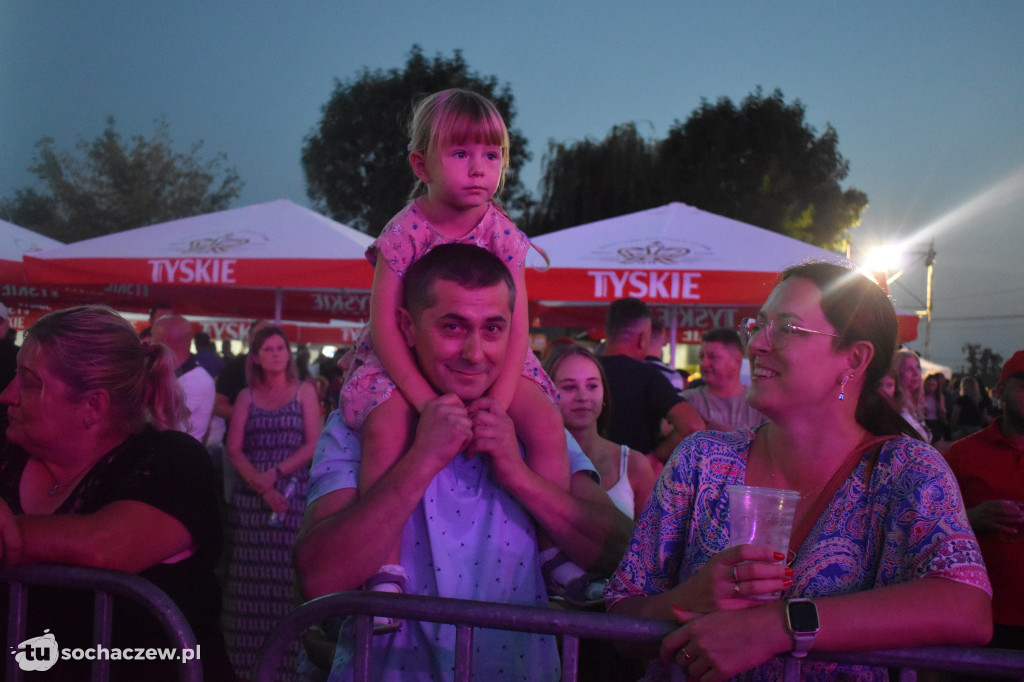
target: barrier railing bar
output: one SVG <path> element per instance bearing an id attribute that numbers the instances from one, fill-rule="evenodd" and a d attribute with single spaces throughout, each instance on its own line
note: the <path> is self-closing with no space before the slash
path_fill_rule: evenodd
<path id="1" fill-rule="evenodd" d="M 26 639 L 26 620 L 27 588 L 22 583 L 11 583 L 9 587 L 8 612 L 8 622 L 7 626 L 9 650 Z M 17 662 L 14 655 L 8 655 L 5 665 L 5 679 L 11 682 L 23 682 L 23 672 Z"/>
<path id="2" fill-rule="evenodd" d="M 359 638 L 359 622 L 375 615 L 469 627 L 521 631 L 563 636 L 563 680 L 575 679 L 579 637 L 611 640 L 619 643 L 656 644 L 678 626 L 670 622 L 585 612 L 576 612 L 532 606 L 498 604 L 466 600 L 360 591 L 329 594 L 307 602 L 279 621 L 269 635 L 253 670 L 252 679 L 258 682 L 270 682 L 285 648 L 309 626 L 342 615 L 357 615 L 356 681 L 369 679 L 360 673 L 358 665 L 363 664 L 368 674 L 372 643 L 367 642 L 364 657 Z M 1024 677 L 1024 651 L 944 646 L 862 652 L 812 652 L 804 659 L 866 666 L 911 669 L 931 669 L 980 675 Z M 801 661 L 787 656 L 785 660 L 798 674 Z"/>
<path id="3" fill-rule="evenodd" d="M 8 583 L 10 587 L 8 626 L 8 650 L 13 649 L 25 639 L 26 618 L 28 602 L 25 586 L 65 587 L 105 593 L 108 600 L 117 595 L 131 599 L 140 605 L 159 622 L 164 631 L 179 649 L 196 649 L 197 641 L 190 625 L 177 606 L 166 593 L 145 579 L 133 574 L 91 568 L 45 564 L 37 564 L 11 568 L 0 568 L 0 581 Z M 179 664 L 179 681 L 184 682 L 202 682 L 202 661 L 194 658 Z M 23 679 L 22 673 L 13 656 L 8 656 L 6 679 L 19 682 Z M 94 637 L 103 633 L 96 630 L 96 619 L 100 617 L 94 612 Z M 108 632 L 104 646 L 110 643 Z M 101 661 L 93 661 L 93 670 L 95 674 L 95 664 Z"/>
<path id="4" fill-rule="evenodd" d="M 930 646 L 892 650 L 878 650 L 867 652 L 810 652 L 805 660 L 816 660 L 848 664 L 916 670 L 929 669 L 989 676 L 1003 676 L 1024 678 L 1024 651 L 985 648 L 980 647 Z"/>
<path id="5" fill-rule="evenodd" d="M 358 616 L 355 621 L 356 650 L 354 664 L 354 682 L 370 682 L 370 666 L 373 631 L 373 618 L 371 614 Z M 287 640 L 283 644 L 277 657 L 271 660 L 279 660 L 284 648 L 291 640 Z"/>
<path id="6" fill-rule="evenodd" d="M 94 596 L 93 623 L 93 641 L 107 649 L 110 649 L 113 611 L 113 596 L 107 591 L 97 591 Z M 91 666 L 91 682 L 102 682 L 109 679 L 110 660 L 97 658 Z"/>
<path id="7" fill-rule="evenodd" d="M 470 682 L 472 675 L 472 658 L 473 628 L 465 625 L 456 625 L 455 652 L 455 682 Z"/>
<path id="8" fill-rule="evenodd" d="M 579 637 L 565 635 L 562 639 L 562 678 L 563 682 L 577 682 L 578 676 L 579 652 Z"/>

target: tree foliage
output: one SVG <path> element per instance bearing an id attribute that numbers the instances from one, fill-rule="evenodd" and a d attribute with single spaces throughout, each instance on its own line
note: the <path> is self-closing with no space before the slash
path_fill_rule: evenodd
<path id="1" fill-rule="evenodd" d="M 839 186 L 848 173 L 848 163 L 838 151 L 838 135 L 830 125 L 820 137 L 805 121 L 805 109 L 798 100 L 788 105 L 778 90 L 765 97 L 759 89 L 744 99 L 739 107 L 725 97 L 712 104 L 704 100 L 685 122 L 676 122 L 662 141 L 643 142 L 631 124 L 616 126 L 605 141 L 597 143 L 587 140 L 570 146 L 552 145 L 545 159 L 543 194 L 529 222 L 533 234 L 678 201 L 828 248 L 835 247 L 846 231 L 857 225 L 868 198 L 860 191 Z M 589 170 L 580 168 L 581 157 L 605 174 L 600 197 L 591 190 L 593 180 Z"/>
<path id="2" fill-rule="evenodd" d="M 153 137 L 133 136 L 126 144 L 115 128 L 115 120 L 110 116 L 105 130 L 91 143 L 79 138 L 75 148 L 77 155 L 58 149 L 53 138 L 45 137 L 36 143 L 37 153 L 29 169 L 46 185 L 47 193 L 31 188 L 17 190 L 13 198 L 0 200 L 0 213 L 9 221 L 62 241 L 69 242 L 204 213 L 226 209 L 240 193 L 242 185 L 235 168 L 221 168 L 227 158 L 221 153 L 205 163 L 199 157 L 203 142 L 196 142 L 187 153 L 175 153 L 166 121 L 158 120 Z"/>
<path id="3" fill-rule="evenodd" d="M 508 85 L 500 86 L 495 76 L 484 77 L 471 71 L 458 49 L 450 59 L 437 54 L 432 60 L 425 57 L 420 46 L 414 46 L 403 69 L 363 71 L 356 79 L 337 81 L 317 126 L 305 139 L 301 158 L 307 181 L 307 192 L 315 207 L 335 219 L 363 231 L 376 234 L 405 203 L 415 179 L 408 162 L 408 139 L 407 123 L 415 100 L 430 93 L 453 87 L 465 88 L 489 97 L 495 104 L 509 126 L 511 157 L 503 197 L 509 212 L 518 213 L 530 205 L 530 198 L 523 188 L 519 174 L 524 163 L 530 159 L 526 140 L 512 125 L 515 117 L 514 98 Z"/>
<path id="4" fill-rule="evenodd" d="M 964 374 L 978 378 L 986 388 L 994 388 L 998 382 L 1004 361 L 1001 355 L 978 343 L 967 343 L 962 346 L 965 361 L 961 368 Z"/>
<path id="5" fill-rule="evenodd" d="M 542 180 L 542 199 L 520 225 L 529 234 L 536 234 L 654 207 L 663 203 L 660 190 L 653 181 L 652 162 L 655 156 L 655 146 L 641 137 L 633 122 L 613 127 L 606 139 L 598 143 L 588 139 L 572 144 L 550 142 L 543 160 L 546 171 Z"/>

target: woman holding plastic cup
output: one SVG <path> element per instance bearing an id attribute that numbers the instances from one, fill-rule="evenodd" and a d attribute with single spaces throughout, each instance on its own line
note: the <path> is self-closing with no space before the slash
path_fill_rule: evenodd
<path id="1" fill-rule="evenodd" d="M 666 637 L 648 679 L 667 678 L 669 663 L 680 664 L 693 679 L 721 679 L 756 668 L 754 678 L 782 678 L 782 654 L 805 655 L 807 651 L 852 651 L 936 644 L 981 645 L 991 637 L 991 588 L 954 479 L 939 453 L 913 436 L 911 428 L 877 390 L 896 349 L 896 315 L 887 297 L 874 282 L 837 264 L 813 263 L 787 269 L 755 319 L 741 325 L 753 369 L 748 401 L 772 421 L 757 431 L 700 432 L 682 441 L 670 459 L 637 523 L 628 551 L 605 593 L 613 613 L 678 620 L 683 626 Z M 730 545 L 729 484 L 797 491 L 799 496 L 787 553 L 766 545 Z M 806 662 L 804 674 L 826 678 L 839 673 L 872 674 L 863 668 Z M 782 599 L 767 601 L 759 598 L 781 590 Z"/>

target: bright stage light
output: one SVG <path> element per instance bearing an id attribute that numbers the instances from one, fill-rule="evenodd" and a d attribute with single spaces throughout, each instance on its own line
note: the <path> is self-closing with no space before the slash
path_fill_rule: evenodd
<path id="1" fill-rule="evenodd" d="M 891 243 L 874 247 L 868 251 L 862 263 L 862 268 L 867 271 L 873 273 L 881 272 L 888 273 L 902 269 L 907 254 L 901 245 Z"/>

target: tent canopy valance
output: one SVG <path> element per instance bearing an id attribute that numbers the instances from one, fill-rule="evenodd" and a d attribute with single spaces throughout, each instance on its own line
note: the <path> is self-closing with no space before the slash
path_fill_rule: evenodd
<path id="1" fill-rule="evenodd" d="M 144 303 L 167 302 L 184 314 L 193 314 L 300 319 L 365 319 L 373 272 L 364 255 L 373 240 L 370 236 L 285 200 L 281 200 L 182 219 L 107 235 L 29 254 L 25 258 L 25 267 L 31 282 L 42 287 L 75 286 L 86 292 L 95 292 L 112 305 L 134 310 Z"/>
<path id="2" fill-rule="evenodd" d="M 699 343 L 699 333 L 718 326 L 735 327 L 741 318 L 756 312 L 773 288 L 780 272 L 793 265 L 809 261 L 826 261 L 847 264 L 839 255 L 789 237 L 679 203 L 671 204 L 578 226 L 535 237 L 532 241 L 547 253 L 552 265 L 545 271 L 540 256 L 531 252 L 526 273 L 532 318 L 543 326 L 574 326 L 558 322 L 573 319 L 592 334 L 602 334 L 604 312 L 610 302 L 627 296 L 644 300 L 672 329 L 684 330 L 680 322 L 689 321 L 687 336 L 677 339 Z M 916 318 L 912 319 L 914 334 L 916 338 Z"/>

